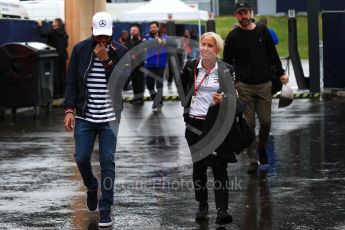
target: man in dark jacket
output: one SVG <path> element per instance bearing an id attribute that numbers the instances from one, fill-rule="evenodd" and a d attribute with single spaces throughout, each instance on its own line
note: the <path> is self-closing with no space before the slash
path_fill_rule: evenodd
<path id="1" fill-rule="evenodd" d="M 54 98 L 59 98 L 63 97 L 64 93 L 65 86 L 66 70 L 66 65 L 67 53 L 66 49 L 68 45 L 68 36 L 65 30 L 63 22 L 59 17 L 53 20 L 51 28 L 48 30 L 44 30 L 42 25 L 42 21 L 38 20 L 37 22 L 39 30 L 40 35 L 45 38 L 47 38 L 47 44 L 55 48 L 57 52 L 58 56 L 56 60 L 56 65 L 54 68 Z"/>
<path id="2" fill-rule="evenodd" d="M 271 124 L 271 106 L 272 102 L 271 91 L 272 87 L 271 78 L 273 74 L 272 67 L 276 70 L 276 75 L 280 77 L 281 83 L 287 84 L 289 79 L 282 67 L 277 51 L 266 26 L 259 24 L 252 23 L 252 12 L 247 2 L 243 1 L 238 1 L 235 5 L 235 16 L 239 23 L 238 27 L 229 32 L 225 41 L 224 52 L 224 61 L 234 66 L 236 81 L 236 87 L 240 99 L 246 103 L 246 108 L 243 114 L 255 134 L 255 115 L 258 116 L 260 127 L 257 143 L 256 139 L 247 150 L 250 162 L 248 173 L 255 173 L 258 168 L 257 158 L 256 153 L 258 153 L 260 164 L 267 164 L 268 160 L 266 150 L 266 143 L 269 135 Z"/>
<path id="3" fill-rule="evenodd" d="M 122 105 L 117 105 L 117 102 L 122 101 L 121 86 L 115 89 L 115 96 L 111 96 L 108 87 L 109 78 L 115 66 L 124 55 L 127 49 L 116 42 L 112 41 L 113 21 L 112 16 L 105 12 L 98 12 L 93 16 L 92 25 L 92 30 L 93 36 L 77 44 L 73 49 L 68 68 L 66 83 L 65 110 L 64 126 L 67 131 L 72 131 L 74 128 L 75 146 L 75 159 L 84 183 L 87 188 L 87 206 L 90 211 L 96 211 L 98 207 L 100 213 L 99 226 L 112 226 L 111 212 L 114 196 L 114 190 L 115 168 L 114 155 L 116 148 L 117 136 Z M 94 145 L 97 135 L 99 142 L 99 158 L 101 169 L 101 181 L 99 182 L 92 172 L 90 160 Z M 98 197 L 98 192 L 100 186 L 102 195 Z"/>
<path id="4" fill-rule="evenodd" d="M 143 99 L 145 87 L 145 80 L 144 75 L 139 68 L 143 67 L 143 55 L 140 48 L 134 48 L 142 42 L 142 39 L 140 35 L 140 30 L 139 25 L 135 24 L 131 26 L 130 31 L 130 45 L 131 51 L 130 49 L 131 61 L 131 67 L 132 71 L 131 75 L 132 81 L 132 85 L 134 97 L 131 101 L 130 103 L 133 105 L 143 105 L 144 103 Z"/>

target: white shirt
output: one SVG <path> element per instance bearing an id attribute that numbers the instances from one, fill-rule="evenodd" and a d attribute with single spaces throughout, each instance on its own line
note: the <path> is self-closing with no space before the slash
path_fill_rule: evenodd
<path id="1" fill-rule="evenodd" d="M 208 109 L 212 102 L 213 95 L 219 88 L 218 68 L 218 64 L 216 63 L 214 67 L 210 72 L 208 76 L 204 80 L 200 86 L 200 83 L 206 74 L 207 72 L 202 66 L 202 59 L 201 59 L 197 67 L 198 71 L 198 75 L 195 82 L 193 87 L 198 89 L 196 93 L 195 98 L 191 100 L 190 110 L 189 114 L 195 116 L 205 116 L 207 113 Z"/>

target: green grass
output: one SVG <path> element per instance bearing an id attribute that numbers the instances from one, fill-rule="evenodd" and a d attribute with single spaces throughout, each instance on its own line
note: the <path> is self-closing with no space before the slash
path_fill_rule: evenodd
<path id="1" fill-rule="evenodd" d="M 274 30 L 277 34 L 279 41 L 278 45 L 276 46 L 280 57 L 284 57 L 288 55 L 288 18 L 284 16 L 275 17 L 273 16 L 265 16 L 268 21 L 268 26 Z M 297 30 L 298 50 L 301 58 L 304 59 L 308 58 L 308 41 L 307 20 L 307 16 L 297 16 L 296 21 L 297 19 Z M 216 29 L 217 33 L 221 35 L 224 39 L 230 30 L 232 29 L 233 25 L 238 24 L 234 16 L 230 16 L 226 17 L 215 17 L 216 25 Z M 255 17 L 255 21 L 260 21 L 260 17 Z"/>
<path id="2" fill-rule="evenodd" d="M 288 55 L 288 18 L 285 16 L 265 16 L 268 21 L 268 26 L 276 32 L 279 39 L 279 42 L 277 46 L 278 53 L 280 57 L 284 57 Z M 296 16 L 297 24 L 297 33 L 298 49 L 301 59 L 308 59 L 308 37 L 307 16 Z M 224 40 L 228 33 L 232 28 L 235 24 L 239 24 L 234 16 L 225 16 L 223 17 L 215 17 L 216 27 L 216 32 L 221 35 Z M 321 38 L 321 16 L 319 22 L 320 40 Z M 260 16 L 256 16 L 254 20 L 258 21 L 260 20 Z M 189 23 L 198 24 L 194 21 L 189 21 L 184 23 Z M 202 25 L 206 25 L 206 23 L 202 21 Z"/>

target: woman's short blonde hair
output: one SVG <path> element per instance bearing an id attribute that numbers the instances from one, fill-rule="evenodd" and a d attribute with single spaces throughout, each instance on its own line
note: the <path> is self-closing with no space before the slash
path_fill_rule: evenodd
<path id="1" fill-rule="evenodd" d="M 202 40 L 202 39 L 207 36 L 211 37 L 215 40 L 218 51 L 217 56 L 219 59 L 221 56 L 222 51 L 223 53 L 224 45 L 224 41 L 219 34 L 218 34 L 214 32 L 207 32 L 203 34 L 202 34 L 199 40 L 200 45 Z"/>

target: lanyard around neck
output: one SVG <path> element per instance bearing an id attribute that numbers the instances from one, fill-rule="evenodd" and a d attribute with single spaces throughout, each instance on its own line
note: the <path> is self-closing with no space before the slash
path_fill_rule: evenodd
<path id="1" fill-rule="evenodd" d="M 197 93 L 199 89 L 204 81 L 209 75 L 211 71 L 212 71 L 214 67 L 210 68 L 207 72 L 206 70 L 206 73 L 199 84 L 200 85 L 196 85 L 196 78 L 197 80 L 196 71 L 197 65 L 196 66 L 195 64 L 194 69 L 194 94 L 193 93 L 194 97 Z"/>

